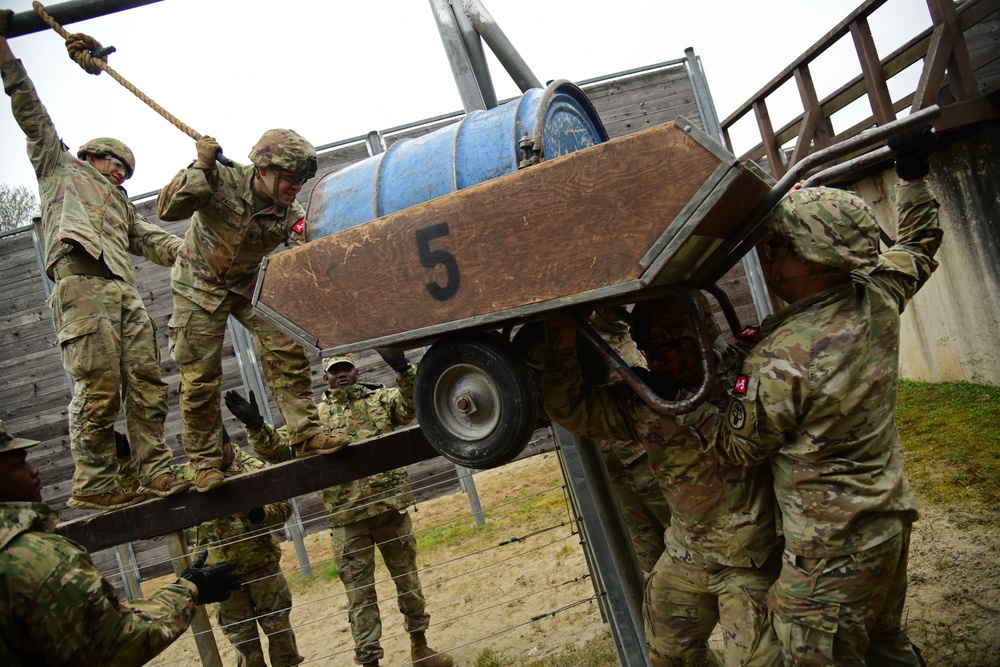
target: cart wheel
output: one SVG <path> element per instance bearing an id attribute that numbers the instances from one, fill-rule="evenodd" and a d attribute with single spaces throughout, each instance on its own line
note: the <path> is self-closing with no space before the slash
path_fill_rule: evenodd
<path id="1" fill-rule="evenodd" d="M 431 347 L 419 363 L 414 389 L 417 418 L 424 435 L 439 453 L 454 463 L 470 468 L 483 469 L 496 467 L 514 459 L 528 443 L 537 423 L 539 405 L 531 375 L 527 366 L 508 342 L 496 334 L 474 332 L 440 340 Z"/>

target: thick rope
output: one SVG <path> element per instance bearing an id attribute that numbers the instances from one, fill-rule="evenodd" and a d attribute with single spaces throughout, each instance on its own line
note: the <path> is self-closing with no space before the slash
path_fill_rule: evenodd
<path id="1" fill-rule="evenodd" d="M 190 137 L 196 140 L 201 136 L 197 131 L 185 124 L 139 90 L 110 67 L 106 61 L 109 54 L 114 51 L 113 46 L 106 50 L 98 41 L 88 35 L 81 33 L 70 34 L 48 14 L 42 4 L 36 0 L 32 6 L 45 23 L 64 38 L 69 56 L 91 75 L 99 75 L 103 70 L 160 115 Z"/>

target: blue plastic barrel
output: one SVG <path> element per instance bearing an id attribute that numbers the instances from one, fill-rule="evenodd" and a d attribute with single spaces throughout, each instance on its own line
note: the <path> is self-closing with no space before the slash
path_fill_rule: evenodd
<path id="1" fill-rule="evenodd" d="M 314 240 L 458 190 L 514 172 L 525 157 L 519 142 L 527 135 L 540 159 L 547 160 L 604 142 L 608 136 L 594 107 L 581 89 L 567 81 L 556 81 L 544 89 L 531 89 L 519 98 L 489 110 L 471 112 L 461 121 L 416 138 L 397 141 L 386 151 L 323 177 L 313 189 L 308 206 L 308 240 Z"/>

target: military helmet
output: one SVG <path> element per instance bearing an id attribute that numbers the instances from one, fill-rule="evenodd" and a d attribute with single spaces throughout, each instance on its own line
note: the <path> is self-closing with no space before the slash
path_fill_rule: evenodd
<path id="1" fill-rule="evenodd" d="M 797 190 L 786 195 L 771 212 L 765 223 L 768 230 L 788 239 L 795 254 L 803 258 L 830 267 L 849 271 L 875 264 L 877 259 L 879 232 L 873 213 L 864 200 L 851 192 L 827 187 L 816 187 Z"/>
<path id="2" fill-rule="evenodd" d="M 283 170 L 297 174 L 301 174 L 307 180 L 315 175 L 317 167 L 317 155 L 314 146 L 300 135 L 292 130 L 279 128 L 266 131 L 251 150 L 249 157 L 253 164 L 260 168 L 275 166 Z"/>
<path id="3" fill-rule="evenodd" d="M 334 366 L 341 363 L 347 363 L 354 367 L 356 367 L 354 354 L 348 353 L 327 358 L 323 360 L 323 368 L 326 373 Z"/>
<path id="4" fill-rule="evenodd" d="M 123 162 L 127 170 L 126 179 L 131 177 L 134 172 L 135 166 L 135 160 L 133 152 L 122 142 L 116 139 L 107 137 L 99 137 L 91 140 L 82 145 L 77 152 L 77 157 L 82 160 L 87 155 L 92 155 L 99 157 L 106 155 L 110 155 L 118 159 Z"/>
<path id="5" fill-rule="evenodd" d="M 634 308 L 632 314 L 631 336 L 640 349 L 647 349 L 684 338 L 699 338 L 688 303 L 677 296 L 668 296 L 662 299 L 638 303 Z M 707 298 L 702 292 L 696 290 L 691 293 L 703 311 L 710 342 L 721 336 L 721 331 L 715 319 Z"/>
<path id="6" fill-rule="evenodd" d="M 22 449 L 26 449 L 39 444 L 38 441 L 25 438 L 20 438 L 12 436 L 7 430 L 2 420 L 0 420 L 0 453 Z"/>

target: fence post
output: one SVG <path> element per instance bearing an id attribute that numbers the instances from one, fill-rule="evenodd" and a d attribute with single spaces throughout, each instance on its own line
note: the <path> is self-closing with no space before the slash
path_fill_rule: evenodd
<path id="1" fill-rule="evenodd" d="M 552 427 L 566 484 L 580 523 L 583 544 L 602 611 L 609 625 L 622 667 L 649 667 L 641 609 L 642 603 L 642 576 L 601 455 L 598 442 L 573 435 L 557 424 Z"/>
<path id="2" fill-rule="evenodd" d="M 223 667 L 215 638 L 206 609 L 206 605 L 200 603 L 196 608 L 191 624 L 191 628 L 203 667 Z M 174 531 L 164 535 L 174 572 L 179 575 L 191 562 L 182 531 Z"/>

